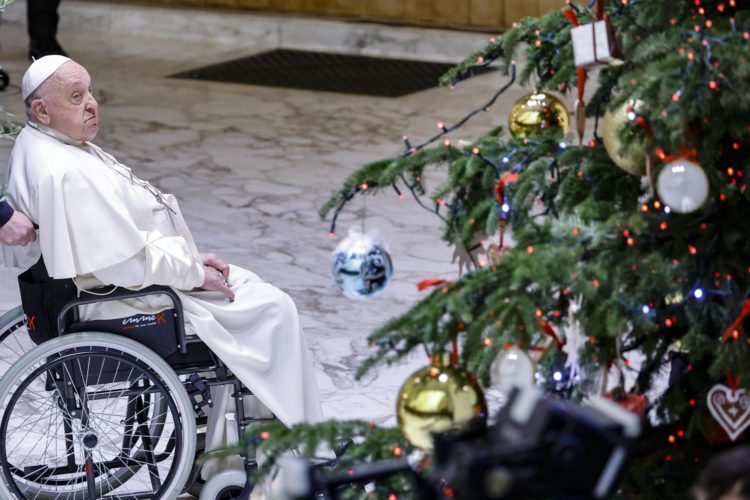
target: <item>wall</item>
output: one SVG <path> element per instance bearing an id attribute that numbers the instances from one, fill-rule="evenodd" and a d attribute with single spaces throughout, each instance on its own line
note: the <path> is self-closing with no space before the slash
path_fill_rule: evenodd
<path id="1" fill-rule="evenodd" d="M 408 24 L 486 28 L 490 29 L 509 26 L 513 22 L 528 16 L 537 16 L 552 10 L 561 8 L 564 4 L 564 0 L 376 0 L 372 1 L 360 0 L 142 0 L 146 3 L 157 4 L 185 5 L 205 7 L 224 7 L 294 13 L 306 15 L 356 18 Z"/>

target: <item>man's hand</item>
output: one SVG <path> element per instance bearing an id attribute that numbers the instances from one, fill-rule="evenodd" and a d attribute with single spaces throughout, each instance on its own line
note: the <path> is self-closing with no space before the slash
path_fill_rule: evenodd
<path id="1" fill-rule="evenodd" d="M 203 285 L 200 287 L 204 290 L 213 291 L 221 291 L 230 301 L 234 301 L 235 295 L 226 280 L 223 274 L 213 267 L 204 264 L 205 279 Z"/>
<path id="2" fill-rule="evenodd" d="M 0 242 L 5 245 L 13 246 L 17 245 L 26 246 L 28 243 L 36 240 L 36 233 L 32 222 L 20 211 L 16 210 L 8 221 L 0 229 Z"/>
<path id="3" fill-rule="evenodd" d="M 229 274 L 229 265 L 214 253 L 201 253 L 200 256 L 201 256 L 203 265 L 209 267 L 213 268 L 217 270 L 223 275 L 224 279 L 228 278 Z"/>
<path id="4" fill-rule="evenodd" d="M 201 253 L 200 255 L 204 266 L 205 278 L 204 283 L 201 288 L 205 290 L 219 291 L 225 294 L 230 301 L 234 301 L 235 295 L 227 281 L 229 274 L 229 265 L 220 258 L 215 253 Z"/>

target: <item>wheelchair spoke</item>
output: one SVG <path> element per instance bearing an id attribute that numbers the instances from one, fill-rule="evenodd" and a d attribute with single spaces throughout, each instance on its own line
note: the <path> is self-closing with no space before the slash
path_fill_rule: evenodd
<path id="1" fill-rule="evenodd" d="M 10 451 L 15 451 L 20 446 L 25 443 L 27 439 L 32 432 L 35 432 L 34 429 L 29 429 L 19 440 L 18 438 L 18 443 L 15 448 Z M 24 425 L 28 425 L 29 423 L 34 424 L 46 418 L 43 416 L 31 422 L 28 421 L 24 422 Z M 24 458 L 24 460 L 29 456 L 33 449 L 31 449 Z M 44 437 L 46 434 L 36 431 L 40 436 Z M 16 427 L 9 432 L 13 432 L 20 427 Z"/>
<path id="2" fill-rule="evenodd" d="M 55 444 L 56 452 L 54 456 L 49 457 L 52 462 L 57 462 L 60 457 L 59 453 L 57 450 L 57 441 L 56 439 Z M 45 446 L 43 453 L 46 457 L 47 451 L 49 448 L 49 440 L 47 440 L 47 446 Z M 29 454 L 27 454 L 21 461 L 20 463 L 24 463 L 25 459 L 28 458 Z M 59 428 L 62 424 L 61 422 L 59 425 L 58 423 L 56 430 L 59 430 Z M 35 450 L 32 447 L 29 452 L 30 453 Z M 68 455 L 67 451 L 65 456 L 67 456 Z"/>
<path id="3" fill-rule="evenodd" d="M 0 370 L 0 377 L 13 362 L 24 354 L 32 349 L 37 345 L 31 340 L 26 327 L 26 320 L 20 308 L 17 312 L 18 316 L 12 319 L 9 323 L 5 323 L 4 330 L 0 332 L 0 366 L 5 367 Z"/>
<path id="4" fill-rule="evenodd" d="M 172 491 L 177 491 L 170 482 L 175 476 L 175 455 L 181 448 L 174 445 L 181 416 L 157 375 L 140 365 L 137 357 L 125 358 L 116 349 L 79 346 L 43 356 L 28 366 L 8 394 L 7 409 L 0 425 L 0 456 L 8 465 L 4 474 L 19 497 L 36 500 L 106 498 L 151 498 L 169 485 Z M 183 387 L 174 374 L 173 387 Z M 192 417 L 192 406 L 182 411 Z"/>
<path id="5" fill-rule="evenodd" d="M 129 486 L 125 483 L 115 476 L 110 474 L 110 470 L 108 469 L 105 470 L 102 466 L 98 465 L 96 467 L 101 467 L 101 476 L 103 481 L 106 481 L 107 486 L 108 486 L 107 490 L 114 491 L 121 487 L 125 485 L 125 491 L 129 491 Z M 101 463 L 104 463 L 104 457 L 100 456 L 102 457 Z M 97 452 L 101 455 L 101 451 Z"/>

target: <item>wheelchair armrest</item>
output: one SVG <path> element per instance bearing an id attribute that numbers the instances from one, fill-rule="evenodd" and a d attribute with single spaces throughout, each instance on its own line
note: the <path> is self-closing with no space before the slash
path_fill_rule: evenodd
<path id="1" fill-rule="evenodd" d="M 95 303 L 141 297 L 151 295 L 167 295 L 172 301 L 174 310 L 173 319 L 175 327 L 177 346 L 182 354 L 187 353 L 187 347 L 185 339 L 184 315 L 181 300 L 174 290 L 170 287 L 158 285 L 154 285 L 135 291 L 123 288 L 119 288 L 103 287 L 91 290 L 90 292 L 82 291 L 80 297 L 69 302 L 60 310 L 57 320 L 57 331 L 58 336 L 62 334 L 65 328 L 65 319 L 68 313 L 74 308 L 83 305 Z M 106 293 L 106 295 L 99 295 L 102 293 Z"/>

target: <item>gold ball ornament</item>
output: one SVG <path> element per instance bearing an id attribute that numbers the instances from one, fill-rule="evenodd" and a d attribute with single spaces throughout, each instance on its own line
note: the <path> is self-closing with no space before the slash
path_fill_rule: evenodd
<path id="1" fill-rule="evenodd" d="M 618 132 L 623 125 L 631 120 L 630 113 L 638 111 L 643 105 L 643 100 L 630 100 L 623 103 L 620 107 L 613 111 L 607 110 L 604 115 L 601 125 L 603 143 L 606 151 L 614 163 L 619 167 L 632 175 L 643 176 L 646 172 L 646 142 L 645 138 L 639 141 L 632 142 L 623 148 L 623 143 L 618 136 Z"/>
<path id="2" fill-rule="evenodd" d="M 450 363 L 450 353 L 441 353 L 433 356 L 431 364 L 417 371 L 407 378 L 399 393 L 397 403 L 397 412 L 398 422 L 407 440 L 415 446 L 430 452 L 433 446 L 432 434 L 453 430 L 461 431 L 474 418 L 487 419 L 487 407 L 483 392 L 475 376 L 461 368 L 455 367 Z"/>
<path id="3" fill-rule="evenodd" d="M 512 136 L 517 139 L 532 136 L 546 130 L 558 130 L 563 135 L 567 134 L 570 124 L 569 111 L 561 100 L 553 95 L 543 92 L 533 92 L 520 98 L 513 106 L 509 114 L 508 125 Z"/>

